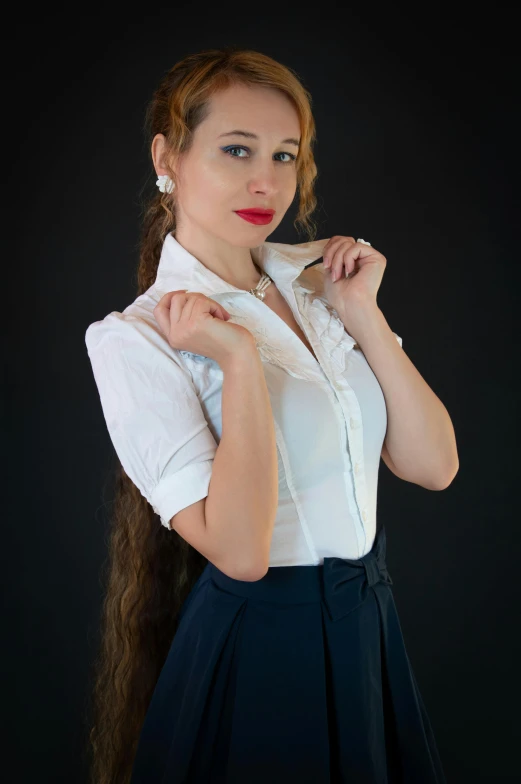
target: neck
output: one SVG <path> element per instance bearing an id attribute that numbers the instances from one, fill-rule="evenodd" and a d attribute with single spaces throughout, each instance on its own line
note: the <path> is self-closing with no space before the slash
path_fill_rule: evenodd
<path id="1" fill-rule="evenodd" d="M 259 283 L 264 271 L 254 262 L 249 248 L 233 246 L 203 232 L 199 230 L 190 232 L 179 226 L 174 233 L 174 237 L 185 249 L 199 260 L 208 269 L 227 283 L 240 289 L 247 290 L 254 289 Z"/>

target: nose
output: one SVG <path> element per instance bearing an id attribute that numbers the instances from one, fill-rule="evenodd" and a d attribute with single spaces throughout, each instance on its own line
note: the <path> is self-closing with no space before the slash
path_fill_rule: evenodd
<path id="1" fill-rule="evenodd" d="M 248 189 L 251 194 L 263 194 L 267 197 L 272 197 L 282 190 L 288 188 L 288 181 L 287 174 L 281 172 L 274 161 L 272 165 L 268 164 L 259 165 L 253 173 L 249 171 Z"/>

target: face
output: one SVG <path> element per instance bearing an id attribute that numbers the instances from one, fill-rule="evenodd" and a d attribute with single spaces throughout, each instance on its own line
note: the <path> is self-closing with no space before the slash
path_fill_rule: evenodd
<path id="1" fill-rule="evenodd" d="M 300 140 L 300 127 L 298 115 L 289 99 L 281 93 L 270 88 L 235 85 L 212 96 L 209 115 L 195 130 L 192 149 L 174 166 L 178 183 L 175 191 L 177 228 L 186 236 L 202 230 L 226 243 L 246 248 L 259 245 L 276 229 L 294 199 L 297 187 L 296 168 L 297 146 L 287 139 Z M 264 225 L 256 225 L 241 218 L 235 211 L 256 207 L 276 210 L 271 221 Z M 257 138 L 248 138 L 239 134 L 224 135 L 235 129 L 255 134 Z M 159 154 L 163 137 L 159 134 L 154 140 Z M 168 173 L 159 166 L 155 166 L 158 174 Z"/>

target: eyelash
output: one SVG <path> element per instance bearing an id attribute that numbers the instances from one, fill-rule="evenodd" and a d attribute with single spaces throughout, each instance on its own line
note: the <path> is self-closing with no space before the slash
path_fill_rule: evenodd
<path id="1" fill-rule="evenodd" d="M 246 150 L 249 154 L 250 150 L 246 147 L 241 145 L 235 145 L 225 148 L 221 148 L 227 155 L 231 150 L 240 149 Z M 296 161 L 297 156 L 291 153 L 283 151 L 285 152 L 278 153 L 276 154 L 287 155 L 291 156 L 289 161 L 278 161 L 284 164 L 290 164 Z M 230 157 L 240 158 L 240 156 L 231 156 L 230 154 L 229 158 Z"/>

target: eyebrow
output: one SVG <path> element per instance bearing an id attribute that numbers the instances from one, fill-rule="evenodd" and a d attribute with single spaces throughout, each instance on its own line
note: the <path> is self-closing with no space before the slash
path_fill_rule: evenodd
<path id="1" fill-rule="evenodd" d="M 254 133 L 236 129 L 219 135 L 218 139 L 225 136 L 238 135 L 248 138 L 255 139 L 259 139 L 259 137 Z M 295 145 L 293 146 L 299 147 L 299 140 L 291 137 L 282 140 L 281 143 L 285 143 Z"/>

